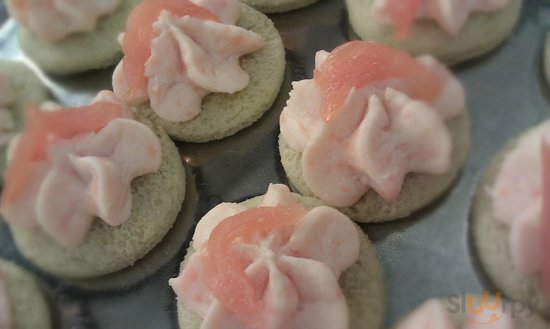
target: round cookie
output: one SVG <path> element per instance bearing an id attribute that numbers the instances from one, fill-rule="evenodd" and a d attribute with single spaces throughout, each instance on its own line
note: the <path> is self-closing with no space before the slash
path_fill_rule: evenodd
<path id="1" fill-rule="evenodd" d="M 139 259 L 131 266 L 112 273 L 91 278 L 63 278 L 64 284 L 68 287 L 74 288 L 87 293 L 98 293 L 115 290 L 121 291 L 129 289 L 146 281 L 162 267 L 173 259 L 181 249 L 182 243 L 182 237 L 187 237 L 194 227 L 194 220 L 199 197 L 196 188 L 196 182 L 189 166 L 184 166 L 186 179 L 185 184 L 185 197 L 179 213 L 173 225 L 160 242 L 151 249 L 144 257 Z"/>
<path id="2" fill-rule="evenodd" d="M 470 122 L 468 113 L 465 111 L 460 115 L 447 122 L 453 142 L 453 149 L 451 157 L 451 167 L 445 175 L 434 175 L 408 174 L 405 178 L 399 197 L 393 203 L 387 203 L 371 188 L 357 203 L 350 207 L 337 208 L 342 212 L 357 222 L 372 223 L 384 222 L 405 217 L 431 203 L 446 191 L 452 184 L 458 175 L 466 159 L 470 143 Z M 293 187 L 300 193 L 307 196 L 314 196 L 305 183 L 302 173 L 302 155 L 290 147 L 283 138 L 279 135 L 279 148 L 282 164 L 288 178 Z"/>
<path id="3" fill-rule="evenodd" d="M 4 60 L 0 60 L 0 74 L 4 74 L 8 76 L 16 96 L 15 101 L 7 107 L 13 117 L 15 125 L 15 131 L 21 131 L 24 123 L 24 111 L 27 105 L 39 105 L 48 99 L 49 95 L 48 91 L 33 71 L 24 64 L 20 62 Z M 7 144 L 0 146 L 0 178 L 6 168 L 6 154 Z"/>
<path id="4" fill-rule="evenodd" d="M 52 324 L 49 307 L 38 284 L 31 275 L 13 263 L 5 260 L 0 259 L 0 271 L 3 275 L 6 285 L 6 291 L 11 310 L 12 321 L 13 329 L 50 329 Z"/>
<path id="5" fill-rule="evenodd" d="M 308 6 L 318 1 L 319 0 L 241 0 L 241 1 L 254 8 L 264 13 L 281 13 Z"/>
<path id="6" fill-rule="evenodd" d="M 24 114 L 25 107 L 28 105 L 39 105 L 49 99 L 49 94 L 47 89 L 33 71 L 23 63 L 21 62 L 5 60 L 0 60 L 0 74 L 4 74 L 8 76 L 12 86 L 16 94 L 16 98 L 14 102 L 10 104 L 9 109 L 14 117 L 17 130 L 21 130 L 23 126 Z"/>
<path id="7" fill-rule="evenodd" d="M 383 275 L 375 249 L 361 229 L 358 226 L 357 229 L 360 234 L 360 255 L 358 261 L 344 272 L 342 274 L 340 278 L 340 286 L 347 299 L 348 305 L 350 312 L 350 329 L 361 329 L 366 328 L 373 329 L 377 329 L 381 328 L 384 316 L 385 300 L 384 285 Z M 196 329 L 200 328 L 202 320 L 198 315 L 187 309 L 183 303 L 178 301 L 177 305 L 178 311 L 178 320 L 180 328 L 184 329 Z M 309 209 L 322 205 L 317 199 L 305 197 L 294 194 L 295 198 Z M 248 207 L 253 207 L 258 205 L 264 196 L 260 196 L 242 202 L 242 204 Z M 194 252 L 194 248 L 189 247 L 185 258 L 181 265 L 182 270 Z"/>
<path id="8" fill-rule="evenodd" d="M 39 38 L 20 25 L 19 38 L 19 44 L 24 53 L 39 66 L 46 71 L 54 74 L 63 75 L 82 72 L 94 69 L 106 68 L 118 62 L 122 56 L 122 50 L 117 40 L 119 33 L 124 31 L 126 20 L 131 10 L 142 1 L 138 0 L 123 0 L 116 12 L 99 20 L 95 31 L 90 33 L 75 33 L 58 42 L 52 44 Z"/>
<path id="9" fill-rule="evenodd" d="M 132 181 L 132 207 L 131 214 L 127 221 L 119 226 L 113 227 L 100 220 L 96 220 L 84 243 L 76 247 L 67 248 L 60 245 L 48 235 L 39 230 L 29 230 L 14 226 L 10 227 L 16 245 L 24 256 L 45 271 L 60 277 L 64 277 L 76 279 L 83 278 L 89 278 L 111 273 L 133 265 L 136 261 L 144 256 L 160 242 L 173 225 L 180 210 L 185 193 L 185 172 L 177 149 L 163 129 L 150 123 L 146 120 L 139 120 L 152 128 L 161 141 L 162 161 L 159 171 L 139 177 Z"/>
<path id="10" fill-rule="evenodd" d="M 463 27 L 459 35 L 453 37 L 442 30 L 434 20 L 424 19 L 415 21 L 408 36 L 405 40 L 399 40 L 394 37 L 393 25 L 380 23 L 373 15 L 371 10 L 375 0 L 346 0 L 348 14 L 351 25 L 356 34 L 362 39 L 386 44 L 392 47 L 405 50 L 413 55 L 431 54 L 448 64 L 454 64 L 483 55 L 503 42 L 511 32 L 517 21 L 521 10 L 522 0 L 511 0 L 509 4 L 501 10 L 493 13 L 473 13 Z"/>
<path id="11" fill-rule="evenodd" d="M 550 318 L 550 299 L 544 295 L 540 277 L 522 274 L 515 270 L 511 256 L 508 242 L 510 231 L 509 227 L 497 220 L 492 207 L 492 199 L 488 192 L 495 182 L 506 154 L 514 149 L 519 139 L 515 139 L 507 144 L 504 149 L 495 156 L 479 182 L 473 205 L 471 226 L 473 243 L 483 268 L 498 289 L 511 298 L 519 300 L 528 300 L 536 304 L 538 309 Z"/>
<path id="12" fill-rule="evenodd" d="M 169 122 L 158 117 L 150 107 L 148 103 L 138 107 L 138 111 L 143 113 L 156 123 L 162 126 L 173 139 L 190 142 L 205 142 L 220 139 L 234 134 L 240 130 L 251 125 L 261 117 L 272 105 L 279 92 L 284 76 L 286 62 L 284 48 L 280 35 L 269 18 L 252 8 L 243 4 L 241 17 L 237 25 L 243 28 L 253 31 L 263 37 L 266 43 L 263 48 L 253 53 L 243 56 L 240 61 L 242 67 L 250 75 L 250 81 L 247 87 L 241 91 L 234 94 L 212 93 L 206 96 L 203 100 L 201 112 L 198 116 L 188 122 Z"/>

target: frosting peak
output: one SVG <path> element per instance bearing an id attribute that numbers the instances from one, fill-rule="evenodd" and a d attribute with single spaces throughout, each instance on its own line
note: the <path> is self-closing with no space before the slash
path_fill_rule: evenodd
<path id="1" fill-rule="evenodd" d="M 170 121 L 188 121 L 197 115 L 200 111 L 203 97 L 212 92 L 234 93 L 245 88 L 249 81 L 249 75 L 239 66 L 239 59 L 242 55 L 255 51 L 264 45 L 263 39 L 256 34 L 235 26 L 199 19 L 189 16 L 177 18 L 164 10 L 154 27 L 159 36 L 152 41 L 152 52 L 151 56 L 145 65 L 146 75 L 149 79 L 148 92 L 152 107 L 160 117 Z"/>
<path id="2" fill-rule="evenodd" d="M 239 58 L 244 55 L 255 51 L 263 47 L 265 42 L 259 35 L 234 25 L 240 16 L 240 2 L 233 0 L 204 0 L 195 2 L 205 8 L 198 7 L 219 19 L 212 20 L 207 17 L 197 17 L 191 14 L 181 15 L 162 9 L 158 18 L 153 24 L 153 38 L 148 46 L 150 54 L 144 63 L 144 87 L 126 100 L 132 103 L 138 103 L 150 100 L 151 106 L 160 118 L 173 122 L 181 122 L 190 120 L 199 114 L 203 97 L 212 92 L 234 93 L 245 88 L 249 81 L 249 75 L 240 67 Z M 127 68 L 128 56 L 134 56 L 129 52 L 117 68 L 113 77 L 113 85 L 116 94 L 122 97 L 133 94 L 129 91 Z"/>
<path id="3" fill-rule="evenodd" d="M 509 245 L 513 264 L 520 273 L 531 274 L 541 272 L 541 260 L 545 253 L 541 250 L 543 242 L 542 240 L 543 224 L 542 214 L 543 196 L 543 159 L 541 150 L 542 142 L 545 138 L 550 138 L 550 121 L 546 121 L 529 132 L 519 140 L 516 147 L 508 153 L 503 161 L 493 187 L 489 192 L 492 198 L 495 218 L 510 227 Z"/>
<path id="4" fill-rule="evenodd" d="M 249 216 L 250 212 L 275 214 L 281 209 L 280 217 L 272 218 L 276 222 L 283 219 L 286 209 L 295 209 L 296 204 L 287 204 L 293 198 L 288 188 L 280 185 L 271 185 L 260 207 L 248 211 L 243 205 L 223 203 L 216 207 L 200 221 L 193 239 L 193 246 L 197 249 L 178 278 L 169 281 L 181 302 L 204 318 L 201 328 L 274 328 L 319 328 L 344 329 L 348 327 L 349 315 L 345 298 L 338 284 L 339 275 L 359 258 L 359 241 L 356 228 L 348 218 L 332 208 L 318 207 L 308 212 L 300 210 L 303 215 L 296 218 L 297 222 L 288 227 L 284 226 L 269 232 L 262 230 L 248 233 L 232 241 L 227 248 L 242 262 L 246 279 L 253 289 L 258 308 L 255 314 L 245 313 L 244 299 L 235 305 L 227 304 L 225 298 L 207 282 L 212 260 L 205 251 L 211 249 L 210 245 L 219 239 L 219 232 L 224 230 L 229 238 L 233 233 L 224 229 L 234 221 L 250 223 L 239 227 L 246 232 L 250 226 L 276 225 L 270 220 L 262 223 Z M 223 254 L 220 259 L 225 259 L 227 269 L 235 263 Z M 242 287 L 227 288 L 224 293 L 242 291 Z M 219 272 L 216 280 L 220 280 L 230 272 Z M 234 277 L 230 286 L 237 285 Z M 250 240 L 245 236 L 258 237 Z M 237 299 L 235 294 L 230 299 Z"/>
<path id="5" fill-rule="evenodd" d="M 451 140 L 444 123 L 435 111 L 421 102 L 411 101 L 407 96 L 392 89 L 388 89 L 383 98 L 375 95 L 370 96 L 352 91 L 340 115 L 327 125 L 323 131 L 313 139 L 303 153 L 303 168 L 305 181 L 314 194 L 330 204 L 337 206 L 347 206 L 356 203 L 369 188 L 373 188 L 387 201 L 393 201 L 399 194 L 405 175 L 409 172 L 443 174 L 450 165 Z M 326 157 L 325 161 L 316 161 L 322 157 Z M 347 163 L 342 163 L 344 159 L 349 159 Z"/>
<path id="6" fill-rule="evenodd" d="M 354 205 L 371 187 L 388 202 L 395 200 L 399 195 L 404 178 L 410 172 L 434 174 L 443 174 L 450 166 L 452 141 L 444 120 L 460 114 L 465 108 L 464 89 L 441 64 L 431 57 L 425 56 L 416 60 L 443 82 L 440 92 L 431 103 L 417 101 L 407 94 L 408 88 L 398 79 L 388 79 L 367 85 L 361 88 L 352 88 L 343 105 L 331 120 L 325 121 L 321 112 L 323 89 L 316 79 L 295 82 L 286 106 L 280 118 L 282 136 L 292 149 L 302 153 L 302 165 L 304 180 L 312 192 L 330 205 L 343 207 Z M 319 52 L 316 58 L 316 67 L 320 67 L 328 57 L 326 52 Z"/>
<path id="7" fill-rule="evenodd" d="M 63 245 L 74 246 L 83 242 L 97 216 L 111 226 L 121 225 L 129 217 L 131 208 L 131 181 L 136 177 L 159 170 L 161 155 L 160 142 L 154 133 L 146 126 L 136 121 L 123 117 L 111 118 L 105 123 L 96 123 L 101 128 L 91 130 L 81 129 L 79 133 L 67 135 L 50 133 L 55 139 L 43 146 L 36 144 L 31 135 L 20 138 L 16 141 L 14 158 L 12 157 L 6 178 L 6 185 L 10 192 L 2 197 L 2 212 L 8 223 L 28 228 L 40 228 Z M 117 105 L 103 100 L 109 98 L 109 94 L 100 94 L 97 102 L 92 105 L 89 110 L 75 109 L 55 111 L 35 127 L 47 129 L 48 124 L 54 124 L 57 129 L 69 124 L 74 128 L 80 126 L 69 118 L 84 121 L 82 125 L 94 125 L 93 121 L 100 121 L 104 115 L 100 111 L 103 106 Z M 17 193 L 13 192 L 13 184 L 17 183 L 15 174 L 28 176 L 24 184 Z M 37 154 L 29 159 L 20 156 L 26 152 L 36 152 L 40 147 L 44 148 L 42 157 Z M 30 134 L 38 134 L 34 138 L 40 140 L 40 131 L 31 130 Z M 29 134 L 26 128 L 24 134 Z M 108 109 L 105 114 L 112 112 Z M 16 164 L 18 168 L 12 169 Z"/>
<path id="8" fill-rule="evenodd" d="M 453 36 L 459 35 L 460 31 L 468 19 L 472 14 L 477 12 L 488 13 L 497 11 L 503 8 L 508 4 L 510 0 L 400 0 L 396 1 L 388 0 L 375 0 L 372 10 L 374 16 L 382 22 L 394 25 L 398 37 L 406 37 L 410 28 L 410 24 L 415 19 L 429 18 L 435 20 L 445 32 Z M 410 3 L 415 2 L 408 10 L 400 11 L 398 7 L 403 6 L 403 3 Z M 405 27 L 403 22 L 408 22 Z"/>

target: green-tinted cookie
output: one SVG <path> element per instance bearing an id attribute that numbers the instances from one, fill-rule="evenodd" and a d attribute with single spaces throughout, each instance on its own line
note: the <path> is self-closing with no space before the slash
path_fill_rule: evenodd
<path id="1" fill-rule="evenodd" d="M 33 277 L 28 273 L 13 263 L 5 260 L 0 260 L 0 271 L 4 276 L 8 298 L 11 310 L 13 329 L 50 329 L 52 324 L 49 307 L 45 299 L 39 286 Z"/>
<path id="2" fill-rule="evenodd" d="M 169 122 L 157 117 L 148 104 L 139 107 L 138 111 L 144 113 L 151 119 L 163 127 L 171 137 L 177 140 L 192 142 L 205 142 L 219 139 L 232 135 L 255 122 L 271 107 L 280 89 L 284 77 L 285 65 L 285 53 L 280 35 L 268 17 L 246 5 L 242 5 L 242 15 L 237 25 L 257 33 L 263 37 L 267 44 L 262 49 L 242 57 L 240 62 L 243 68 L 250 76 L 249 85 L 243 90 L 234 94 L 213 93 L 204 98 L 200 114 L 192 120 L 181 123 Z"/>
<path id="3" fill-rule="evenodd" d="M 39 105 L 48 99 L 49 96 L 48 91 L 33 71 L 24 64 L 19 62 L 4 60 L 0 60 L 0 74 L 4 74 L 8 76 L 11 84 L 16 94 L 15 101 L 8 106 L 14 120 L 15 126 L 15 131 L 21 131 L 24 124 L 24 110 L 29 105 Z M 6 153 L 7 145 L 0 145 L 0 177 L 3 177 L 3 174 L 6 168 Z M 0 182 L 4 179 L 0 178 Z"/>
<path id="4" fill-rule="evenodd" d="M 20 27 L 19 42 L 21 48 L 27 56 L 33 60 L 36 64 L 46 71 L 55 74 L 64 75 L 108 67 L 118 62 L 122 56 L 122 50 L 117 40 L 119 33 L 124 31 L 127 17 L 132 9 L 142 1 L 138 0 L 123 0 L 120 6 L 114 14 L 104 17 L 99 20 L 95 31 L 90 33 L 75 33 L 56 43 L 50 43 L 41 39 L 23 27 Z"/>
<path id="5" fill-rule="evenodd" d="M 512 299 L 523 300 L 530 300 L 543 313 L 550 317 L 550 299 L 544 295 L 540 275 L 526 275 L 515 270 L 510 251 L 509 244 L 510 228 L 495 218 L 492 205 L 492 199 L 488 192 L 493 187 L 506 154 L 512 151 L 517 144 L 519 138 L 508 143 L 502 151 L 495 156 L 483 175 L 479 183 L 475 197 L 472 212 L 472 230 L 473 242 L 480 261 L 485 271 L 493 281 L 496 287 Z"/>
<path id="6" fill-rule="evenodd" d="M 27 230 L 12 225 L 11 228 L 15 242 L 22 254 L 43 270 L 60 277 L 75 278 L 89 278 L 114 272 L 130 266 L 139 259 L 146 255 L 151 249 L 161 241 L 173 224 L 181 207 L 185 192 L 185 172 L 177 149 L 163 129 L 157 126 L 152 126 L 148 120 L 140 120 L 152 128 L 161 141 L 162 161 L 159 171 L 136 178 L 132 183 L 132 210 L 129 219 L 123 224 L 117 227 L 112 227 L 97 219 L 84 243 L 76 247 L 64 247 L 58 244 L 55 240 L 39 230 Z"/>
<path id="7" fill-rule="evenodd" d="M 377 329 L 381 328 L 384 316 L 385 304 L 385 300 L 384 281 L 382 272 L 376 252 L 366 235 L 357 227 L 360 238 L 360 256 L 357 262 L 345 271 L 340 278 L 340 285 L 346 297 L 350 313 L 350 329 Z M 188 310 L 182 302 L 178 302 L 178 318 L 179 324 L 181 329 L 199 329 L 203 320 L 198 315 Z M 295 194 L 294 197 L 301 203 L 310 209 L 322 205 L 317 199 L 305 197 Z M 244 201 L 242 204 L 250 208 L 258 205 L 264 197 L 262 196 Z M 182 270 L 194 252 L 193 248 L 189 247 L 185 259 L 181 265 Z"/>
<path id="8" fill-rule="evenodd" d="M 405 40 L 397 40 L 394 36 L 394 30 L 392 25 L 382 24 L 372 15 L 372 7 L 375 0 L 346 0 L 347 8 L 351 25 L 358 36 L 365 40 L 387 44 L 392 47 L 402 49 L 414 55 L 432 54 L 448 64 L 455 64 L 484 54 L 502 43 L 512 31 L 518 19 L 521 10 L 522 0 L 513 0 L 502 10 L 492 13 L 474 13 L 463 27 L 459 35 L 455 37 L 451 36 L 441 29 L 434 20 L 426 19 L 415 21 L 409 34 Z"/>
<path id="9" fill-rule="evenodd" d="M 381 198 L 373 189 L 369 190 L 357 203 L 350 207 L 340 208 L 338 209 L 356 221 L 368 223 L 383 222 L 406 217 L 412 213 L 428 205 L 449 189 L 459 173 L 466 159 L 470 143 L 470 123 L 467 111 L 448 122 L 453 144 L 453 149 L 451 157 L 451 167 L 445 175 L 430 175 L 408 174 L 405 178 L 399 197 L 394 202 L 388 203 Z M 294 151 L 280 135 L 279 140 L 279 149 L 283 167 L 290 182 L 297 191 L 306 196 L 314 196 L 305 183 L 302 173 L 302 158 L 301 153 Z"/>

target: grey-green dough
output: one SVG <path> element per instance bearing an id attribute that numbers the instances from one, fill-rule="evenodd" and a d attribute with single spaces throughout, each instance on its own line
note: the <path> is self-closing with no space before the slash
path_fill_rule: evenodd
<path id="1" fill-rule="evenodd" d="M 29 105 L 39 105 L 49 99 L 49 92 L 33 71 L 24 64 L 20 62 L 4 60 L 0 60 L 0 74 L 4 74 L 8 76 L 12 87 L 16 94 L 15 101 L 7 106 L 13 118 L 15 125 L 15 131 L 22 131 L 24 123 L 24 110 Z M 0 176 L 2 176 L 6 168 L 6 153 L 7 145 L 0 146 Z"/>
<path id="2" fill-rule="evenodd" d="M 448 190 L 457 177 L 466 159 L 470 143 L 470 122 L 467 110 L 463 113 L 447 122 L 453 142 L 453 149 L 451 157 L 451 167 L 446 174 L 442 175 L 408 174 L 405 178 L 399 197 L 395 201 L 388 203 L 381 198 L 372 188 L 355 204 L 349 207 L 337 208 L 355 221 L 366 223 L 384 222 L 409 216 L 412 213 L 428 205 Z M 300 193 L 307 196 L 314 196 L 305 183 L 302 172 L 302 155 L 290 147 L 283 138 L 279 135 L 279 148 L 282 164 L 288 178 L 293 187 Z"/>
<path id="3" fill-rule="evenodd" d="M 423 19 L 415 21 L 408 37 L 404 40 L 397 40 L 394 36 L 394 28 L 390 25 L 380 23 L 372 14 L 372 7 L 375 0 L 346 0 L 347 8 L 351 25 L 356 34 L 362 39 L 386 44 L 393 47 L 405 50 L 413 55 L 432 54 L 448 64 L 454 64 L 483 55 L 503 42 L 511 32 L 517 21 L 521 10 L 522 0 L 511 0 L 509 4 L 501 10 L 493 13 L 473 13 L 463 27 L 460 33 L 455 37 L 448 34 L 433 20 Z"/>
<path id="4" fill-rule="evenodd" d="M 247 4 L 264 13 L 281 13 L 308 6 L 318 1 L 319 0 L 240 0 Z"/>
<path id="5" fill-rule="evenodd" d="M 479 182 L 473 205 L 471 226 L 474 247 L 477 251 L 479 259 L 485 271 L 498 289 L 512 299 L 523 300 L 529 300 L 537 304 L 539 311 L 550 318 L 550 298 L 544 295 L 540 276 L 522 274 L 515 270 L 511 257 L 508 240 L 510 233 L 509 227 L 495 218 L 492 206 L 492 200 L 487 190 L 493 187 L 506 154 L 514 149 L 519 139 L 515 139 L 507 144 L 505 148 L 495 156 Z"/>
<path id="6" fill-rule="evenodd" d="M 375 249 L 361 229 L 357 227 L 360 237 L 360 257 L 358 261 L 344 272 L 342 274 L 339 281 L 343 292 L 346 297 L 350 313 L 350 329 L 380 329 L 384 318 L 385 306 L 385 295 L 383 275 Z M 177 305 L 178 311 L 178 321 L 181 329 L 199 329 L 201 325 L 202 320 L 200 316 L 187 309 L 183 303 L 178 301 Z M 322 205 L 317 199 L 305 197 L 294 194 L 295 199 L 310 209 Z M 260 196 L 244 201 L 242 204 L 250 208 L 258 205 L 264 196 Z M 185 258 L 181 265 L 182 270 L 188 260 L 194 252 L 193 248 L 189 247 Z"/>
<path id="7" fill-rule="evenodd" d="M 213 93 L 203 98 L 202 109 L 198 116 L 188 122 L 169 122 L 158 117 L 153 111 L 148 103 L 139 107 L 138 111 L 144 113 L 152 120 L 163 127 L 171 137 L 177 140 L 191 142 L 205 142 L 220 139 L 232 135 L 257 121 L 272 105 L 280 89 L 284 76 L 286 62 L 284 48 L 280 35 L 269 18 L 243 3 L 241 17 L 237 25 L 243 28 L 253 31 L 263 37 L 266 43 L 263 48 L 253 53 L 243 56 L 240 61 L 242 67 L 250 75 L 250 81 L 247 87 L 241 91 L 234 94 Z"/>
<path id="8" fill-rule="evenodd" d="M 41 39 L 20 25 L 19 38 L 19 44 L 24 53 L 45 71 L 55 74 L 64 75 L 88 71 L 88 70 L 105 68 L 117 63 L 122 58 L 122 50 L 117 40 L 119 33 L 124 31 L 128 15 L 135 6 L 141 2 L 140 0 L 123 0 L 116 12 L 111 15 L 100 18 L 94 32 L 88 33 L 74 33 L 56 43 L 50 43 Z"/>
<path id="9" fill-rule="evenodd" d="M 153 247 L 159 243 L 174 223 L 179 212 L 185 195 L 185 172 L 177 149 L 163 129 L 152 125 L 147 119 L 139 119 L 150 127 L 161 140 L 162 162 L 159 171 L 136 178 L 132 182 L 132 206 L 131 215 L 125 223 L 113 228 L 97 218 L 90 232 L 84 243 L 76 247 L 64 247 L 40 230 L 29 230 L 10 225 L 16 245 L 23 255 L 43 270 L 57 276 L 77 279 L 94 277 L 115 272 L 129 266 L 147 254 Z"/>
<path id="10" fill-rule="evenodd" d="M 8 298 L 11 310 L 13 329 L 50 329 L 52 325 L 50 310 L 42 292 L 35 279 L 28 273 L 13 263 L 5 260 L 0 260 L 0 271 L 4 276 Z"/>

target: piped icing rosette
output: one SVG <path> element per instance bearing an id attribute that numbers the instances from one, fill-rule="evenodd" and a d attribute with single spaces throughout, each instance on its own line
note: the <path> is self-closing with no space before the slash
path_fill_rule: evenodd
<path id="1" fill-rule="evenodd" d="M 501 10 L 509 4 L 510 0 L 375 0 L 372 8 L 373 16 L 382 23 L 389 24 L 393 26 L 396 37 L 401 38 L 406 38 L 415 20 L 424 19 L 428 18 L 433 20 L 448 34 L 454 36 L 458 35 L 472 13 L 491 13 Z"/>
<path id="2" fill-rule="evenodd" d="M 123 0 L 96 0 L 92 1 L 88 0 L 7 0 L 6 2 L 11 15 L 21 24 L 30 31 L 44 40 L 51 43 L 57 42 L 72 34 L 82 32 L 89 33 L 94 31 L 100 18 L 111 14 L 115 12 L 121 4 Z"/>
<path id="3" fill-rule="evenodd" d="M 169 282 L 176 293 L 179 302 L 202 318 L 201 328 L 350 328 L 350 307 L 338 281 L 344 271 L 358 261 L 360 253 L 360 241 L 358 229 L 346 216 L 332 208 L 321 206 L 308 210 L 300 204 L 284 185 L 270 185 L 267 193 L 257 207 L 249 208 L 243 204 L 223 203 L 215 207 L 203 217 L 197 226 L 192 243 L 194 253 L 188 256 L 179 276 Z M 375 260 L 370 266 L 377 266 Z"/>
<path id="4" fill-rule="evenodd" d="M 236 0 L 176 1 L 172 0 L 156 1 L 147 0 L 134 10 L 128 21 L 126 34 L 122 37 L 122 44 L 125 56 L 116 69 L 113 78 L 113 86 L 116 94 L 129 103 L 135 105 L 149 101 L 154 112 L 161 118 L 170 122 L 183 122 L 191 120 L 200 113 L 203 98 L 210 93 L 234 93 L 243 89 L 248 85 L 249 75 L 239 66 L 239 58 L 263 47 L 265 43 L 259 35 L 235 25 L 239 19 L 242 5 Z"/>
<path id="5" fill-rule="evenodd" d="M 160 142 L 153 132 L 145 125 L 132 119 L 132 114 L 109 92 L 101 92 L 90 106 L 56 111 L 41 111 L 35 108 L 27 109 L 26 128 L 11 147 L 9 165 L 5 178 L 5 188 L 2 196 L 1 211 L 8 224 L 28 229 L 40 229 L 65 246 L 77 246 L 84 241 L 95 219 L 99 218 L 111 226 L 119 226 L 129 218 L 132 201 L 130 184 L 134 178 L 157 171 L 161 160 Z"/>
<path id="6" fill-rule="evenodd" d="M 416 56 L 426 54 L 430 54 L 448 64 L 456 64 L 483 55 L 501 44 L 512 32 L 521 12 L 523 0 L 346 0 L 347 9 L 351 25 L 355 33 L 362 39 L 381 43 L 404 50 Z"/>
<path id="7" fill-rule="evenodd" d="M 545 251 L 550 247 L 548 235 L 550 231 L 550 121 L 546 121 L 522 137 L 513 150 L 506 154 L 495 181 L 494 186 L 487 192 L 491 195 L 495 219 L 509 228 L 508 244 L 512 262 L 516 271 L 526 275 L 535 275 L 540 276 L 545 294 L 550 300 L 550 259 Z"/>
<path id="8" fill-rule="evenodd" d="M 463 88 L 447 69 L 429 55 L 414 59 L 401 52 L 373 43 L 354 41 L 338 47 L 331 54 L 321 51 L 317 53 L 314 78 L 293 83 L 294 88 L 280 119 L 282 139 L 296 152 L 301 154 L 301 168 L 304 181 L 311 193 L 330 205 L 340 207 L 354 206 L 371 188 L 388 203 L 396 202 L 406 177 L 410 173 L 434 175 L 443 175 L 448 172 L 452 164 L 453 141 L 445 120 L 452 120 L 465 114 L 465 97 Z"/>
<path id="9" fill-rule="evenodd" d="M 475 197 L 472 212 L 472 230 L 473 240 L 482 266 L 497 288 L 511 298 L 528 302 L 547 319 L 550 314 L 550 259 L 545 251 L 549 247 L 550 218 L 548 204 L 550 197 L 550 120 L 541 123 L 507 144 L 502 151 L 495 155 L 480 180 Z"/>

